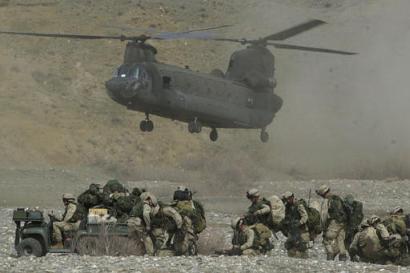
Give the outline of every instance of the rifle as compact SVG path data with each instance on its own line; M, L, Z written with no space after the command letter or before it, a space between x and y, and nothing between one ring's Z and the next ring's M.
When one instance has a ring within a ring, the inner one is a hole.
M309 190L308 201L308 205L307 203L308 207L310 207L311 193L311 187Z

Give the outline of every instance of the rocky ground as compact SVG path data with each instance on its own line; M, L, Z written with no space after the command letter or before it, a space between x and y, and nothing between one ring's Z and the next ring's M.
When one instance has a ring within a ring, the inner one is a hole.
M215 249L228 248L231 234L229 223L231 218L243 212L247 205L246 201L239 193L231 196L224 195L211 197L198 193L197 198L202 200L208 211L208 220L209 226L200 239L200 255L196 257L95 257L87 256L51 254L41 258L14 258L15 252L13 248L14 232L14 225L11 220L12 208L0 208L0 272L148 272L152 273L163 272L298 272L410 272L410 269L393 266L384 266L356 263L326 262L324 250L319 239L310 251L310 259L306 260L287 258L283 244L285 240L281 235L275 242L275 248L269 255L249 258L245 257L224 257L211 255ZM390 208L399 204L403 206L406 211L410 210L409 192L405 189L409 181L371 181L349 180L333 180L329 181L284 181L258 182L252 186L258 186L265 195L281 192L285 190L293 190L299 197L308 198L308 188L315 188L322 183L328 183L337 192L343 194L352 193L364 202L367 215L374 213L382 215ZM145 186L158 195L165 199L175 183L155 181L144 181L142 182L129 182L128 185L134 185ZM43 202L51 208L59 207L58 194L55 188L48 192L49 198ZM79 187L74 183L66 188ZM312 193L312 199L317 198ZM32 200L33 206L37 203Z

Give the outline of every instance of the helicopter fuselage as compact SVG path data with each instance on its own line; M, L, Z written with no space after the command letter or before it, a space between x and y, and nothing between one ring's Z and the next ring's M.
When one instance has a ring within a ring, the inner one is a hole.
M257 92L244 84L220 76L192 71L192 70L171 65L154 62L144 62L146 63L125 64L119 67L112 78L106 82L107 93L115 101L125 106L130 110L138 111L156 115L184 122L200 121L202 125L213 128L264 128L271 123L276 112L272 106L277 96L273 94L273 89L269 91Z

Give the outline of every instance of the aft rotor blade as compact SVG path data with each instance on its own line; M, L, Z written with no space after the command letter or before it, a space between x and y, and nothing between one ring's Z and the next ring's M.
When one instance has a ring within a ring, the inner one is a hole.
M326 22L319 20L315 19L295 26L279 32L265 37L262 39L266 41L272 40L270 41L281 41L289 38L309 30L323 24L326 24Z
M119 40L133 40L138 37L115 36L93 35L70 34L46 33L42 33L22 32L0 31L0 34L12 35L25 36L46 37L57 38L75 39L94 40L104 39Z
M305 51L316 52L333 54L346 55L354 55L358 54L354 52L343 51L330 49L311 47L302 46L287 44L271 43L267 43L267 45L273 46L276 48L283 49L296 50Z

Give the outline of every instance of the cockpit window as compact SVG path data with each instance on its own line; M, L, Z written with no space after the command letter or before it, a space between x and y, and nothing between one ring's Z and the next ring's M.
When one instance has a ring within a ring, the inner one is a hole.
M145 70L138 66L133 66L131 67L127 65L122 65L114 72L114 76L116 77L123 78L134 78L138 79L141 78L147 78Z

